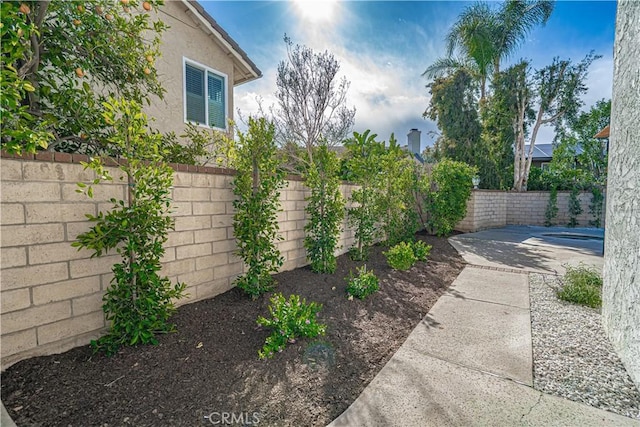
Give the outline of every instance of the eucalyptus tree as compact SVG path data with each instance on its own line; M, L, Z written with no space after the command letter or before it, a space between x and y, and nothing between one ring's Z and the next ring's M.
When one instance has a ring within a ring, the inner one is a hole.
M584 103L580 98L587 90L585 82L589 67L593 61L600 57L590 53L576 65L569 60L562 60L555 58L551 64L531 74L527 63L520 63L505 72L513 74L513 85L508 90L512 91L513 102L513 125L516 139L514 153L514 177L513 188L518 191L526 190L535 144L539 130L544 125L552 125L561 130L565 123L575 120ZM529 148L525 151L525 142L529 134L528 142ZM527 132L530 126L532 132Z

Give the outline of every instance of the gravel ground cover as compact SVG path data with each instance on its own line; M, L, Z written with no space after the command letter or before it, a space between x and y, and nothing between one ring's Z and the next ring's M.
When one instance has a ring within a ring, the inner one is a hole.
M600 310L576 305L559 300L555 294L561 283L559 277L552 275L530 274L530 293L534 374L534 387L538 390L636 419L640 419L640 392L635 386L606 336L601 323Z

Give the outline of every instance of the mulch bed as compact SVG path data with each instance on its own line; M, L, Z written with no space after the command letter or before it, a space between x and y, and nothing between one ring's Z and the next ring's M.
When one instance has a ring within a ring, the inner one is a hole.
M347 300L345 291L347 274L363 263L351 261L346 255L339 257L335 275L315 274L307 267L277 274L278 291L287 296L294 293L323 305L319 319L327 325L327 335L316 341L300 340L266 362L259 360L257 354L269 332L256 324L257 316L268 314L269 294L253 302L236 288L214 298L180 307L174 318L179 332L160 337L160 345L122 349L114 358L93 353L88 346L79 347L62 354L34 358L17 363L1 374L1 398L17 426L124 426L166 426L231 425L290 426L323 426L337 417L352 403L390 358L464 267L464 261L445 239L419 234L418 238L433 246L428 262L421 262L404 272L390 270L382 253L385 247L374 247L367 265L380 277L380 291L365 300Z

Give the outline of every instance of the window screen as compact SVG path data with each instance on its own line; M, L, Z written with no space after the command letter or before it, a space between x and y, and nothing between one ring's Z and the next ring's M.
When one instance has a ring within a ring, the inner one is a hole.
M186 93L186 117L188 121L206 124L206 110L204 94L205 90L204 71L186 64L185 71Z

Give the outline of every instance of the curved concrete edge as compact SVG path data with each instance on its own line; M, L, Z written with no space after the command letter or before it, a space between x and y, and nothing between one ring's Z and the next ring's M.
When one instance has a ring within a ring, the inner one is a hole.
M528 299L528 276L525 271L506 271L492 267L467 266L388 362L350 407L332 422L329 427L355 426L380 427L476 426L497 425L522 426L640 426L639 421L559 397L545 394L531 387L532 361L531 356L521 357L530 350L531 332ZM513 312L519 316L526 314L526 326L514 327Z
M1 407L0 422L0 426L5 427L16 427L16 425L9 415L3 403L0 402Z
M408 348L402 348L391 360L351 406L327 427L359 426L378 427L482 426L567 426L571 425L593 426L639 427L640 423L628 418L558 397L544 394L522 384L415 352Z
M550 233L569 233L577 229L557 227L551 228L527 226L509 226L504 228L486 230L478 232L457 235L449 238L449 242L469 264L494 268L518 269L523 271L550 274L564 274L565 270L564 265L569 264L575 265L581 262L602 269L604 261L602 255L600 242L548 238L543 235Z

